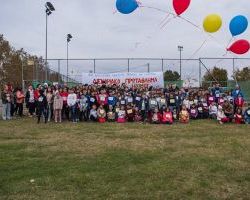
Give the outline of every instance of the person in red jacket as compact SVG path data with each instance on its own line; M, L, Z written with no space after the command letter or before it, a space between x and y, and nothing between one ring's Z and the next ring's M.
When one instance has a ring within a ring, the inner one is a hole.
M108 103L108 96L105 89L102 89L100 92L100 94L97 94L96 97L97 101L99 105L103 105L106 109L106 107Z
M242 108L244 104L244 98L239 94L235 99L235 106L239 108Z
M169 108L167 107L163 112L162 119L162 123L165 124L173 124L173 115Z
M242 113L242 109L240 108L239 107L236 111L235 116L234 114L234 119L236 124L243 124L244 123L244 119Z

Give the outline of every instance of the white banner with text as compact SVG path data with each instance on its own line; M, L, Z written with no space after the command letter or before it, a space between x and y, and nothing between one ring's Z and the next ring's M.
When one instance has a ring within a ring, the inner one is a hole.
M108 73L110 74L104 73L83 73L82 76L82 83L91 85L92 84L100 84L98 85L105 84L111 85L113 84L120 85L125 84L128 86L135 86L142 85L146 87L150 87L150 86L162 88L164 87L163 73L161 72L153 72L149 73Z

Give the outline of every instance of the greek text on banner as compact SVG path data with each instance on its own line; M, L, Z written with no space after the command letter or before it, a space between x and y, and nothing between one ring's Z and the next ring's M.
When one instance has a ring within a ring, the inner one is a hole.
M150 87L151 86L156 87L160 87L160 88L164 87L163 73L161 72L152 72L150 73L112 73L108 74L104 73L103 74L99 73L83 73L82 76L82 83L85 84L107 84L111 85L113 84L120 85L125 84L128 86L135 86L142 85L146 87Z

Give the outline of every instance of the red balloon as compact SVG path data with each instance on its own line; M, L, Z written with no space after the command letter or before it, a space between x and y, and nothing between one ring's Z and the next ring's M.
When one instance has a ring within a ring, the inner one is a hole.
M186 11L190 4L191 0L173 0L173 6L175 11L177 15L181 15L182 13Z
M248 41L243 39L242 39L240 40L239 40L232 44L227 50L228 51L230 51L236 54L244 54L248 52L250 48L250 45Z

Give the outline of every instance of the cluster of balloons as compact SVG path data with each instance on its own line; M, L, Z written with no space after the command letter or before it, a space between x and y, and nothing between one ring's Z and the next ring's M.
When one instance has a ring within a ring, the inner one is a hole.
M248 26L248 21L246 17L241 15L236 15L231 21L229 25L229 29L231 33L232 37L238 36L239 35L245 32ZM211 14L206 17L203 22L203 27L206 32L211 33L217 32L221 27L222 25L222 19L219 15L215 14ZM228 49L227 47L227 51L230 51L236 54L244 54L248 52L250 48L250 45L248 41L243 39L241 39L234 42Z
M246 17L241 15L238 15L233 18L230 23L229 28L230 31L233 37L237 36L245 32L248 27L248 21ZM218 31L222 26L222 17L217 14L209 14L203 21L203 27L206 32L210 33L214 33ZM139 7L139 3L135 0L116 0L116 7L119 12L123 14L129 14L133 12ZM236 54L244 54L248 52L250 48L250 45L248 41L243 39L240 39L233 43L227 50L232 52ZM179 16L185 12L189 7L191 2L191 0L173 0L173 7L175 12L177 16Z

